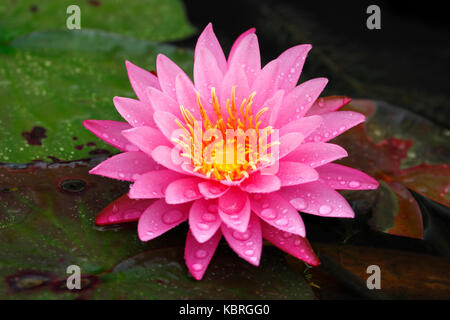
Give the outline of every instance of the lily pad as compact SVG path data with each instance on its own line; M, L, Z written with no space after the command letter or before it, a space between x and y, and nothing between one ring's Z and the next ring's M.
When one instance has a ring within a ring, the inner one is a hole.
M144 1L138 0L60 0L56 1L48 0L39 1L33 0L22 0L20 1L3 1L0 5L0 42L12 40L17 37L31 32L47 30L67 30L66 22L73 12L67 13L67 8L72 5L77 5L80 9L80 29L94 29L108 31L152 41L169 41L181 39L191 35L195 29L188 23L181 0L148 0Z
M0 166L0 178L3 182L0 194L0 299L196 299L312 299L313 295L308 282L285 262L283 253L271 246L264 249L260 267L255 267L242 260L224 244L219 246L202 281L193 280L184 264L183 250L187 229L186 223L164 235L145 243L138 240L136 223L97 228L94 217L113 200L127 192L128 183L116 181L88 174L88 170L98 163L100 159L88 162L81 161L64 164L48 164L41 162L26 166ZM70 265L80 266L82 275L81 290L67 290L66 280L70 275L65 272Z
M112 103L113 96L135 97L128 80L124 61L128 60L150 70L155 68L156 54L162 53L170 57L186 70L192 71L193 56L191 51L104 32L82 30L73 31L39 32L14 40L8 47L0 47L0 93L1 99L0 108L7 111L0 114L0 162L11 163L26 163L39 159L45 161L56 159L67 161L91 157L96 154L115 152L114 148L102 142L84 128L81 123L85 119L102 119L121 120Z

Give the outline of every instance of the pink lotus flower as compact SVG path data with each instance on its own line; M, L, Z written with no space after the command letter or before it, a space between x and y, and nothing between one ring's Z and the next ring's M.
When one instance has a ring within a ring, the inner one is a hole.
M138 220L138 234L142 241L152 240L188 219L190 229L186 238L185 261L190 272L197 280L202 278L222 236L240 257L257 266L261 257L263 238L290 254L312 265L318 265L319 261L305 237L305 228L298 211L320 216L354 218L353 209L335 189L375 189L378 185L376 180L357 170L330 162L348 156L343 147L326 142L365 120L363 115L349 111L336 111L351 100L345 97L317 98L327 83L326 78L315 78L296 86L310 45L299 45L287 50L261 69L258 41L253 28L238 37L226 59L210 23L200 36L195 49L194 82L174 63L162 54L157 57L157 76L126 61L130 82L139 100L115 96L113 104L128 123L105 120L85 120L83 125L97 136L123 152L108 159L92 169L89 173L132 182L129 192L105 208L95 222L100 225ZM247 131L251 130L256 136L257 152L251 148L250 137L239 140L232 136L230 145L216 139L195 138L210 129L225 135L227 129ZM211 152L212 157L204 159L205 150L211 147L218 147ZM222 161L227 154L233 154L232 162ZM261 137L272 138L270 143L262 144ZM236 161L235 155L243 155L242 161Z

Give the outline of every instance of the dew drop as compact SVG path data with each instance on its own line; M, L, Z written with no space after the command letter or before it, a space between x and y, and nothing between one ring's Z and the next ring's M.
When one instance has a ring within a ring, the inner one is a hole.
M205 250L201 249L199 249L198 251L197 249L195 256L200 259L202 259L206 257L207 256L207 252Z
M329 205L322 205L321 207L320 205L319 211L320 213L325 215L331 213L332 209Z
M167 211L167 212L163 214L162 219L163 222L167 224L172 224L178 222L183 216L183 214L178 210L170 210L172 211Z
M265 209L261 211L261 216L267 219L275 219L277 215L275 211L273 209L269 208Z
M360 182L358 181L351 181L349 184L350 187L352 188L356 188L360 186Z

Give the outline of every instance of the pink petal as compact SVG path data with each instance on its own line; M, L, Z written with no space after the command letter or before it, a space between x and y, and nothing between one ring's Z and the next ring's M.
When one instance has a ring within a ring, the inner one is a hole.
M211 89L213 86L216 90L216 93L220 98L221 86L223 79L223 73L217 64L215 58L211 52L205 48L200 47L196 50L195 54L194 69L194 81L196 89L200 92L201 96L205 101L211 101ZM208 102L207 105L212 105Z
M351 100L351 98L344 96L330 96L326 97L318 98L310 109L308 110L307 115L318 115L326 113L333 112L348 104Z
M236 187L231 187L223 196L219 198L218 204L219 204L218 209L219 215L224 223L230 227L238 231L243 232L247 229L250 217L250 202L246 193L242 191Z
M154 160L166 168L183 174L188 174L182 167L181 165L185 159L182 159L176 149L170 147L164 146L158 146L153 150L151 155Z
M359 113L351 111L338 111L334 112L328 113L321 115L323 122L319 128L305 140L311 142L313 141L318 142L323 142L328 141L341 134L347 130L365 121L365 116Z
M348 155L346 151L340 146L335 144L319 142L317 143L306 143L301 145L283 159L286 161L291 161L300 162L308 165L314 168L325 164L342 158Z
M267 99L261 107L261 109L267 107L268 109L260 118L261 123L264 125L275 125L277 119L280 111L281 111L283 100L284 94L284 90L279 90L275 92L275 93L271 98Z
M279 165L279 170L277 174L278 177L281 182L281 186L287 186L300 184L310 182L317 180L319 176L318 172L306 164L295 162L286 161L282 161Z
M352 218L354 217L354 213L352 209L345 199L337 192L328 186L322 181L318 180L318 181L308 183L295 186L285 187L280 190L280 194L292 204L297 210L315 215L331 217Z
M149 105L137 100L115 96L113 102L117 110L120 114L130 125L134 127L145 126L155 127L156 125L153 119L153 110Z
M202 198L203 196L198 189L198 184L204 180L194 177L187 178L176 180L170 183L167 187L165 191L165 199L168 204L176 204L188 202L198 199Z
M138 234L141 241L147 241L155 238L178 225L187 220L188 217L189 205L184 204L176 205L167 204L163 198L155 201L152 205L145 210L139 219L138 226Z
M221 220L218 214L218 208L216 200L211 200L199 199L195 200L191 207L189 214L189 223L190 229L198 242L202 243L208 241L217 231L221 224Z
M287 123L303 117L318 97L326 85L328 81L326 78L316 78L305 82L301 84L291 91L285 95L283 102L283 111L278 118L277 123L280 127Z
M279 73L279 65L277 60L274 60L266 64L256 77L253 83L252 87L251 92L256 92L254 100L254 108L255 112L259 111L266 100L273 96L276 91L278 87Z
M289 91L295 87L299 79L307 54L311 50L312 46L308 44L303 45L299 45L288 49L284 52L276 59L280 65L280 75L279 88Z
M146 89L149 87L153 87L159 89L160 87L158 78L150 72L147 71L135 65L128 61L125 62L128 74L129 80L134 91L136 95L140 101L148 103L148 100L146 94Z
M261 225L258 217L252 214L249 221L247 230L244 232L240 232L236 230L230 228L224 224L221 225L221 229L224 236L230 247L243 259L256 266L260 265L259 264L262 251L262 238Z
M169 143L165 137L161 133L159 130L149 127L138 127L123 131L122 134L125 138L144 152L150 155L155 147L162 145L168 145Z
M200 113L198 107L197 99L196 90L192 82L188 76L183 73L179 73L176 78L176 90L177 100L179 105L184 107L192 113L194 117L200 119Z
M332 163L330 163L317 168L317 172L319 173L321 179L330 187L334 189L359 190L376 189L379 184L376 180L362 172L358 170L348 167Z
M225 73L228 68L226 59L223 51L221 46L214 33L213 28L210 22L199 37L195 48L195 52L200 51L198 50L206 49L210 51L214 57L217 64L221 71Z
M201 194L207 199L212 199L217 198L221 196L226 192L228 191L229 187L219 182L208 180L210 181L206 181L199 183L198 187Z
M90 174L99 175L115 179L127 181L134 181L142 174L151 171L156 170L160 167L153 159L143 152L126 152L115 155L107 159L89 171Z
M125 194L120 197L111 203L98 214L96 218L96 225L102 225L115 224L128 222L137 221L142 214L153 202L153 200L135 200L131 199Z
M310 116L308 117L304 117L293 121L288 123L281 128L279 133L281 136L288 133L294 132L298 132L302 134L306 138L312 133L321 125L323 121L320 116Z
M130 186L129 197L135 199L144 199L163 198L165 194L165 190L170 183L183 177L183 175L179 173L169 170L159 170L145 173L141 175L136 179L135 183Z
M309 264L309 265L316 266L321 263L311 247L307 239L303 237L297 235L282 231L264 222L261 223L263 236L264 238L282 250L303 261Z
M235 52L237 47L238 47L240 42L248 35L250 34L254 34L256 30L255 28L250 28L250 29L241 34L235 41L233 44L228 57L228 63L229 63L233 56Z
M250 93L247 77L243 69L240 65L233 64L227 72L224 77L222 85L221 97L221 101L222 111L227 115L226 107L226 103L227 99L231 99L231 94L233 86L235 86L235 101L238 108L243 100L243 99L247 99Z
M276 191L280 189L281 185L280 179L274 175L264 175L259 172L251 173L250 177L241 183L240 187L243 191L251 193L268 193Z
M139 151L139 148L131 143L122 135L122 131L132 128L128 123L116 121L106 120L84 120L83 125L90 131L98 137L109 144L117 148L122 151Z
M201 280L219 243L222 235L220 229L209 241L202 243L197 242L193 235L191 231L188 231L185 248L185 261L189 271L196 280Z
M156 62L157 72L159 81L162 91L168 95L173 99L176 100L175 83L176 76L180 73L184 73L184 71L173 62L169 58L162 54L158 54Z
M276 192L275 193L265 194L254 194L251 199L251 208L261 219L272 225L276 228L291 233L297 234L303 237L305 236L305 228L302 220L299 214L291 204Z
M261 63L259 47L257 36L252 33L247 34L236 46L233 53L229 59L229 65L230 69L236 64L244 69L248 80L248 84L252 86L254 80L261 69Z
M301 144L303 142L304 138L303 134L297 132L293 132L284 135L280 137L279 142L280 140L279 151L279 158L277 159L280 159L288 155L293 151L297 149Z
M178 138L179 134L183 132L181 128L176 124L175 120L177 120L177 119L182 123L176 116L171 113L162 111L156 111L153 116L158 128L168 141L169 140L170 142L172 138ZM163 139L163 141L166 140L166 139Z
M175 115L180 114L180 108L178 102L165 93L164 93L159 90L149 87L147 91L148 98L152 105L154 111L162 111L171 113Z

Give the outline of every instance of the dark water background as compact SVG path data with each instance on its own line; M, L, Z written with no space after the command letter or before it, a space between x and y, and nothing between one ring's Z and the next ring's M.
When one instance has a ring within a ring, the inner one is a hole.
M262 54L262 62L266 63L291 46L303 43L311 43L313 48L305 65L301 81L316 77L326 77L330 80L324 94L340 94L358 98L367 98L386 101L415 112L447 128L450 127L449 73L450 69L450 21L448 11L442 1L428 1L424 2L410 1L291 1L261 0L215 1L184 0L189 19L200 32L208 22L213 22L215 31L226 52L240 33L251 27L256 27ZM377 4L381 10L381 30L368 30L365 22L369 16L365 11L370 4ZM180 44L190 47L195 45L196 35Z

